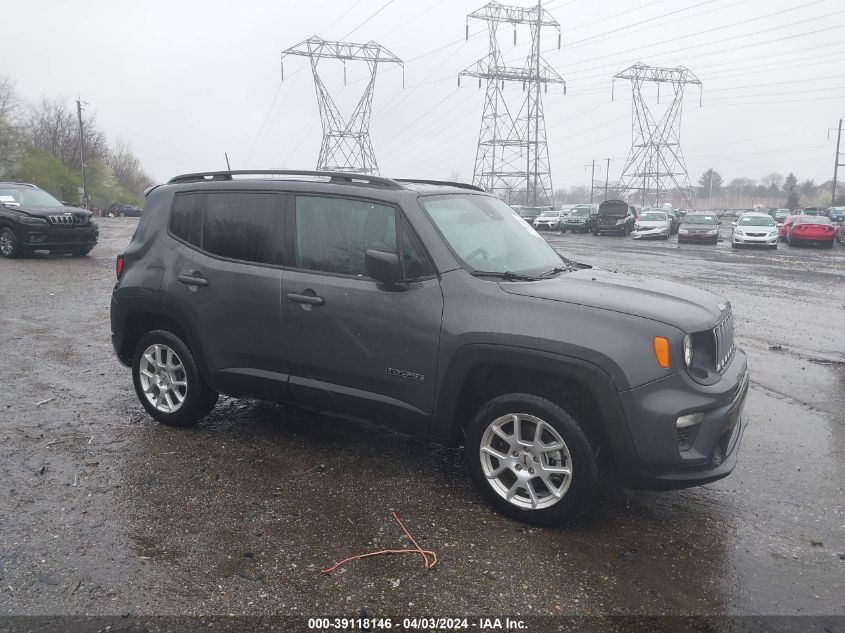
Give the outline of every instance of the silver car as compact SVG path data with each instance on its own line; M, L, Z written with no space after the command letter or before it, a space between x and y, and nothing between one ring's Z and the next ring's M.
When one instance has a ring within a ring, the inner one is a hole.
M634 230L631 234L634 239L651 238L658 238L668 240L671 230L672 222L666 212L650 210L641 213L634 225Z
M758 212L745 212L733 224L733 229L731 237L731 244L734 249L744 246L764 246L776 250L779 237L778 228L773 218L766 213Z

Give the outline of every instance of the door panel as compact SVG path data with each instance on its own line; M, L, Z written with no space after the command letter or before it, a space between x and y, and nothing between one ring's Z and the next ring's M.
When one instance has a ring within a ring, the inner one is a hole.
M432 276L390 290L363 275L364 252L368 249L398 249L403 242L397 238L398 211L388 206L354 200L322 199L299 196L290 207L288 228L294 253L283 281L282 300L285 329L283 348L289 364L291 399L306 406L426 432L434 397L443 298L438 279Z

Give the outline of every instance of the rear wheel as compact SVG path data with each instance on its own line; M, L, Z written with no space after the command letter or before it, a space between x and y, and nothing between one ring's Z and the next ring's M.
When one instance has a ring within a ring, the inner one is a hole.
M555 525L575 517L584 511L595 496L599 478L599 471L592 444L578 423L555 403L532 394L510 394L491 399L478 413L470 424L466 441L465 456L469 472L476 486L489 503L500 512L517 520L544 525Z
M163 424L182 427L195 424L212 410L219 395L208 386L200 375L192 354L186 344L177 335L165 330L155 330L144 335L137 345L132 368L135 391L143 406L151 416Z
M7 258L13 258L17 257L22 253L16 237L11 228L7 227L3 227L0 231L0 255Z

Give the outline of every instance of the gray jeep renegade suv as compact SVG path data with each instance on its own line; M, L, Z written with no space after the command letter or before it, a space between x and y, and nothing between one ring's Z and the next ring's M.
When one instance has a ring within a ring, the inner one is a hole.
M344 173L296 172L220 172L180 176L150 191L133 241L119 258L111 308L112 343L120 360L132 369L134 387L143 406L157 420L176 427L194 424L213 409L219 393L285 402L464 444L468 471L481 492L498 511L522 520L551 525L577 514L593 499L601 470L614 469L627 487L674 488L706 483L728 475L734 467L744 422L741 413L748 386L746 356L733 343L733 321L728 301L690 287L662 281L642 281L572 262L560 256L504 202L468 184L407 181Z

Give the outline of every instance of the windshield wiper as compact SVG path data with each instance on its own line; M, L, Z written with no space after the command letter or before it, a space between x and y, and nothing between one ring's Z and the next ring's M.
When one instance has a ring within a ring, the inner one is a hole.
M508 281L537 281L541 279L541 277L532 276L508 271L500 272L475 270L471 274L476 277L489 277L502 279Z

